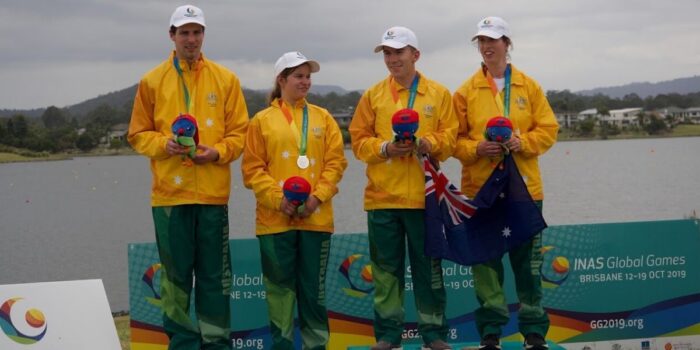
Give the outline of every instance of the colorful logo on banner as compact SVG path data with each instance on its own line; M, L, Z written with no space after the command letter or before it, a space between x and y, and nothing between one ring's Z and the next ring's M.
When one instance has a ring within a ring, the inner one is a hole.
M350 288L343 288L343 290L347 295L358 298L361 298L372 292L374 288L372 282L373 282L371 266L368 262L369 258L361 254L353 254L344 259L339 267L339 271L349 283Z
M148 267L144 273L141 280L145 283L149 290L149 294L153 296L146 296L145 298L147 302L157 307L161 307L161 297L158 291L156 282L160 280L155 276L161 268L161 263L156 263Z
M544 259L543 263L540 267L540 273L542 277L543 287L549 289L557 288L566 281L569 275L569 260L563 256L558 256L554 253L550 254L548 253L556 249L554 246L544 246L540 249Z
M28 345L36 343L42 339L45 335L47 330L47 325L44 314L40 310L33 308L27 309L22 320L13 319L12 310L14 306L24 298L16 297L4 301L0 307L0 327L5 334L12 340L20 344Z

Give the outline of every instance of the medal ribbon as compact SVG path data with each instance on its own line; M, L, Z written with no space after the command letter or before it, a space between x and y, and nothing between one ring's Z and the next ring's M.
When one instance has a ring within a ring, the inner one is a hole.
M299 149L299 156L306 156L307 141L308 121L308 108L307 104L304 104L303 111L302 128L301 137L297 128L292 114L285 104L281 98L278 101L280 107L290 126L293 131L293 134L297 142Z
M509 118L510 100L511 65L507 64L505 72L504 96L502 101L500 98L500 95L496 84L493 77L484 64L483 66L483 71L484 71L495 101L498 108L504 117Z
M417 92L417 88L419 80L419 75L416 73L411 85L407 108L413 109L413 106ZM393 100L397 107L397 111L403 108L400 102L398 92L393 82L394 82L393 77L392 78L389 85Z
M190 114L190 110L194 110L194 99L190 97L194 96L196 92L197 81L199 76L200 70L198 69L199 61L197 63L195 67L196 71L194 81L194 88L191 95L190 94L188 89L183 75L183 71L180 65L179 60L175 55L173 59L173 64L178 74L180 82L184 92L184 98L185 110L187 114Z

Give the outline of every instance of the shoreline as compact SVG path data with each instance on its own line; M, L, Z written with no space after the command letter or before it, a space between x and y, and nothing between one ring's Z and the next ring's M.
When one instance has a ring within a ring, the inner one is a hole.
M10 152L6 149L4 150L0 149L0 164L11 163L38 162L44 162L70 160L80 157L93 157L112 156L135 155L139 155L130 148L125 148L118 150L102 150L90 152L67 152L52 154L42 154L45 152L35 152L17 149L17 152Z
M88 152L68 152L52 154L44 152L35 152L23 149L9 148L0 148L0 164L13 163L70 160L77 157L93 157L112 156L139 155L130 148L125 147L117 150L104 149ZM639 139L661 139L672 138L695 137L700 137L700 125L689 125L688 130L683 130L680 132L674 132L675 130L667 134L655 135L632 134L630 133L610 136L605 138L595 137L582 137L572 136L567 133L560 133L557 142L584 141L599 141L616 140ZM345 148L350 150L350 145L346 143Z

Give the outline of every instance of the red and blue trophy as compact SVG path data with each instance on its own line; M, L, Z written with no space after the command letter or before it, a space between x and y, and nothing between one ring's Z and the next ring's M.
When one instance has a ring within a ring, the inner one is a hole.
M492 118L488 121L486 126L485 137L487 140L501 143L505 143L511 138L513 129L512 123L509 119L502 116L497 116Z
M300 214L304 209L304 203L308 198L311 192L311 186L309 182L304 178L299 176L292 176L285 181L283 185L283 193L287 200L297 207L297 210Z
M407 143L416 143L416 138L415 134L419 126L419 115L414 109L404 108L394 113L392 117L392 127L394 134L394 142Z
M504 144L512 137L513 127L511 121L507 118L501 116L497 116L492 118L487 122L486 129L484 133L485 138L489 141L497 142L501 144L504 148L504 153L509 155L509 150Z
M512 137L513 129L512 123L509 119L502 116L497 116L488 120L484 134L485 140L496 142L500 144L504 151L504 155L506 156L510 154L510 149L504 144ZM494 168L500 164L502 170L503 165L502 161L505 156L501 156L491 160Z
M183 165L192 166L191 160L196 156L196 148L199 142L198 127L196 119L192 116L188 114L180 114L173 122L171 128L175 142L190 149L187 154L183 156ZM189 159L185 159L186 155Z

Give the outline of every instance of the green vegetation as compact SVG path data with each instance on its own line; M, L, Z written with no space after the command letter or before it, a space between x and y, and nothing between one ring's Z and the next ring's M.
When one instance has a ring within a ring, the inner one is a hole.
M127 314L123 316L114 317L114 320L117 332L118 338L119 338L122 350L130 350L130 327L129 329L130 322L130 318Z
M30 119L21 114L16 114L9 118L0 119L0 145L6 150L25 150L32 153L22 155L30 157L37 156L42 153L56 154L79 151L91 151L102 143L108 149L113 138L123 138L126 131L125 127L130 115L124 110L115 109L105 104L88 113L85 117L77 118L69 118L64 111L53 106L46 109L40 119ZM117 143L116 148L121 147L121 143ZM116 127L119 123L123 126Z
M51 159L52 155L79 152L93 154L102 154L106 149L117 152L131 149L125 138L133 104L134 88L130 88L132 98L124 103L125 95L122 91L87 101L77 106L62 109L52 106L40 111L38 117L29 115L36 115L37 110L25 111L27 115L21 111L14 111L12 115L0 118L0 152L18 154L23 157L3 157L8 161L22 161L30 158ZM307 100L335 112L352 110L361 96L357 91L341 95L331 93L324 95L310 94ZM268 106L266 92L243 89L250 117Z
M602 114L607 114L607 110L640 107L646 110L653 110L673 106L681 108L697 107L700 106L700 92L691 93L683 95L674 93L672 94L661 94L654 96L649 96L643 99L634 93L626 95L621 99L613 98L600 94L589 96L575 94L567 90L551 90L546 93L548 101L555 112L579 112L586 109L595 108Z
M30 157L14 153L0 152L0 163L22 162L33 161L43 161L60 160L64 160L70 158L63 155L47 155L39 157L35 156Z
M560 129L558 137L558 141L574 141L583 140L606 139L621 139L644 138L677 137L693 137L700 136L700 125L684 124L675 126L672 130L664 129L663 132L658 132L652 135L648 130L642 129L621 130L613 126L602 127L594 126L589 133L585 135L581 134L579 130L575 129Z
M92 156L100 156L127 155L136 154L131 148L112 149L95 149L88 152L81 152L77 151L71 152L54 153L42 152L34 152L30 150L9 147L0 145L0 163L22 162L39 161L53 161L71 159L75 157Z
M136 87L95 98L74 106L62 109L52 106L42 110L10 111L15 114L0 117L0 162L65 159L76 156L89 155L132 154L133 152L125 139ZM600 114L606 114L608 110L632 107L641 107L648 110L672 106L683 108L700 105L700 92L683 95L677 94L664 94L642 99L635 94L629 94L620 99L599 94L592 96L578 95L564 89L563 91L547 91L547 97L555 112L578 112L590 108L597 108ZM561 128L559 140L611 139L650 137L700 136L697 125L675 125L678 121L657 117L652 113L638 115L640 128L619 128L613 125L600 125L594 120L583 121L571 129ZM342 95L331 93L323 95L309 93L308 100L331 111L336 117L351 114L362 94L355 91ZM244 94L250 117L268 106L266 92L244 89ZM346 144L350 141L347 125L340 125Z
M700 125L690 125L684 124L686 125L679 125L674 128L671 136L678 137L700 136Z

